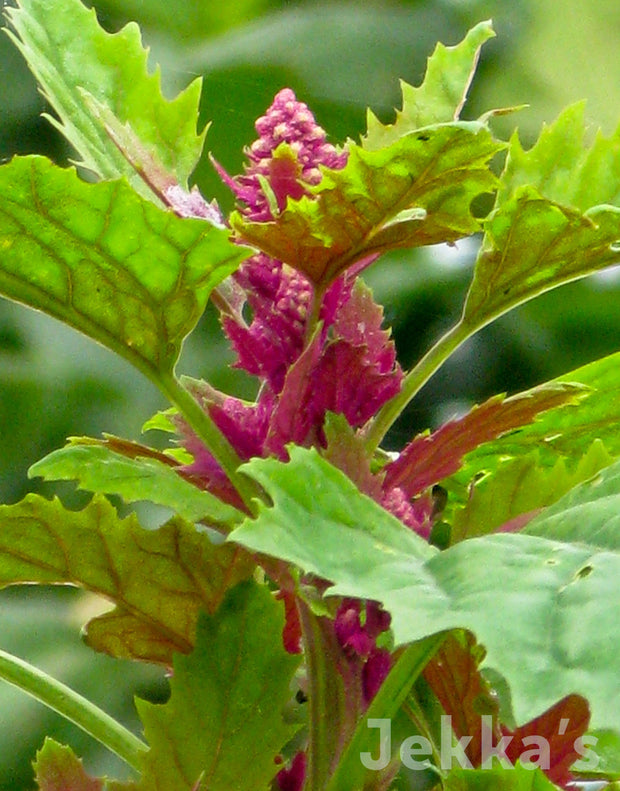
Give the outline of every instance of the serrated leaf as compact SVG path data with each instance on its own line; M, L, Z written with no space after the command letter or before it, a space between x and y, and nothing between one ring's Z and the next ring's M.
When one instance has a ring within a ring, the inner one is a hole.
M542 386L506 399L503 395L495 396L478 406L474 406L471 411L461 418L450 421L431 434L420 435L407 445L396 461L386 465L385 488L399 486L410 497L457 471L461 465L463 457L474 448L499 436L533 421L542 412L561 405L579 403L588 393L584 388L577 385L560 384Z
M506 166L501 178L494 211L486 221L483 242L476 264L473 281L466 302L462 321L468 328L478 329L516 306L560 285L596 272L620 261L620 207L620 193L617 179L620 145L620 131L609 140L599 134L591 148L584 149L583 107L575 106L565 111L552 126L544 129L538 141L528 152L524 152L515 134L511 140Z
M202 314L211 290L233 271L246 254L228 241L228 233L202 220L181 219L139 197L124 181L90 184L80 181L73 169L61 169L42 157L16 158L0 169L0 293L54 316L120 354L155 381L171 373L185 338Z
M297 728L283 723L282 711L290 695L290 683L300 658L287 654L280 644L284 613L267 588L249 582L232 589L215 616L202 616L198 624L196 646L192 655L175 657L170 700L164 705L155 705L141 701L136 702L150 750L144 757L144 773L139 788L143 791L189 791L201 789L211 791L229 791L242 788L246 791L262 791L279 769L273 760Z
M83 768L82 761L77 758L69 747L60 744L47 737L43 746L38 752L34 763L35 777L39 791L99 791L103 791L106 787L103 780L90 777Z
M620 128L609 138L604 137L599 129L589 149L584 146L585 129L584 118L584 103L579 103L566 108L551 126L544 125L538 140L529 150L524 152L516 132L512 138L497 198L498 204L505 200L521 187L529 184L539 190L545 198L586 212L590 207L606 204L620 205Z
M127 504L143 500L170 508L188 521L200 521L212 525L227 527L241 520L244 516L232 506L226 504L208 492L200 489L176 471L174 462L165 463L161 460L138 455L134 457L115 452L106 444L92 440L83 444L71 444L64 448L53 452L32 466L29 471L30 478L39 476L47 480L76 480L80 488L93 492L119 495ZM120 444L116 444L130 453L131 443ZM136 446L136 453L140 452L140 446Z
M372 112L368 112L368 130L362 141L363 148L373 150L386 146L402 136L422 127L457 120L464 105L469 87L475 71L482 44L495 35L490 21L484 21L472 28L458 45L447 47L439 42L433 54L428 60L426 73L422 86L415 88L401 81L403 102L401 111L397 111L395 124L383 125Z
M78 152L84 165L103 178L112 179L125 175L137 192L153 197L147 187L131 165L123 156L107 133L103 123L96 120L84 100L82 91L86 91L124 123L128 123L143 144L183 187L200 158L205 134L196 135L201 84L199 78L171 102L162 97L159 70L149 75L147 67L148 51L142 47L139 27L133 22L112 36L99 27L94 11L86 9L79 0L19 0L19 8L4 11L12 29L11 35L38 81L44 94L60 117L55 123Z
M466 486L479 472L494 472L502 459L523 457L534 451L538 452L540 464L545 468L553 467L561 456L570 461L569 468L573 468L587 453L595 439L602 441L607 452L614 458L620 455L620 433L617 428L620 423L620 353L616 353L558 377L553 383L571 382L587 386L591 391L589 395L580 405L559 407L542 415L534 423L524 426L517 431L481 446L467 456L463 468L455 477Z
M117 656L137 658L170 664L173 651L189 652L193 644L199 610L215 612L229 587L251 574L253 564L244 553L236 553L231 546L213 545L208 536L179 519L172 520L157 530L144 530L133 515L121 520L115 510L105 499L94 499L82 512L67 511L58 500L49 501L35 495L29 495L16 505L0 506L0 587L21 583L51 584L69 583L101 595L116 604L116 609L99 620L88 639L92 646ZM129 622L134 626L133 632L127 628Z
M347 547L347 566L355 567L360 578L373 574L380 577L382 561L391 562L391 557L403 554L423 560L433 555L436 551L370 498L362 495L346 475L321 458L316 450L289 446L291 464L284 465L272 458L246 464L241 469L263 484L278 507L270 508L263 504L259 505L259 520L245 522L230 534L229 539L247 546L260 547L262 552L296 563L309 572L332 579L330 574L323 574L326 565L315 557L315 542L321 545L325 554L338 567L343 546ZM304 525L308 533L307 553L300 538L299 525ZM293 481L292 475L300 476Z
M367 151L351 143L347 165L342 170L323 170L322 181L300 200L288 200L287 206L273 222L253 223L234 212L230 222L242 239L303 272L314 282L326 285L348 267L363 258L401 247L411 247L455 240L479 230L479 224L470 212L470 204L477 195L494 190L496 180L487 163L503 146L495 141L483 124L462 122L429 127L402 138L378 151ZM413 215L405 214L411 209L423 209L425 214L417 213Z
M588 480L578 485L532 520L523 531L528 534L541 536L568 542L579 542L603 549L616 550L620 548L620 462L616 462Z
M440 553L425 547L401 524L399 534L391 516L384 513L367 514L367 500L313 451L292 447L288 464L256 458L243 469L261 483L274 505L261 508L255 521L249 519L229 537L249 548L279 557L335 584L327 593L379 601L390 612L396 645L412 642L447 629L462 628L473 632L487 651L486 665L501 671L511 686L515 719L522 723L534 717L568 694L579 693L591 702L593 728L619 727L620 694L616 683L620 668L620 629L615 608L608 604L620 598L620 551L560 542L529 535L501 534L466 540Z
M463 506L453 512L451 538L452 542L490 533L523 515L524 523L534 517L537 511L550 505L579 483L593 476L598 472L611 464L613 460L602 443L596 440L587 453L579 462L574 470L568 468L563 457L551 468L541 466L539 452L535 451L516 458L501 460L496 470L469 487L467 492L462 495ZM459 495L451 488L449 496L450 503Z

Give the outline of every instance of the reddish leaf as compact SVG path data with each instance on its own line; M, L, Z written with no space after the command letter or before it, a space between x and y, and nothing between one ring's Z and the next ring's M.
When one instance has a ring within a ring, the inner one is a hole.
M537 737L537 739L545 739L549 746L549 768L542 767L542 757L533 756L544 770L547 777L555 783L564 787L573 780L570 770L571 765L582 756L575 750L575 743L587 730L590 718L590 710L587 702L583 697L573 694L564 698L541 715L512 732L504 730L504 734L509 734L513 737L505 752L507 756L513 763L532 748L533 742L523 743L527 737Z
M48 738L38 752L34 766L39 791L102 791L105 787L102 780L93 778L86 774L81 761L74 754L70 748L62 745Z
M538 414L559 406L578 403L588 392L581 386L563 383L558 384L552 383L505 399L502 395L496 396L475 407L463 417L449 422L431 434L419 435L406 447L397 460L386 467L385 488L400 487L410 497L459 470L465 455L482 444L534 421Z
M467 736L473 736L464 751L473 766L479 766L482 760L481 755L482 714L497 714L497 706L490 694L490 688L477 669L484 656L484 652L469 632L459 634L453 633L449 635L440 649L424 670L424 678L430 686L446 714L450 716L452 727L457 739Z

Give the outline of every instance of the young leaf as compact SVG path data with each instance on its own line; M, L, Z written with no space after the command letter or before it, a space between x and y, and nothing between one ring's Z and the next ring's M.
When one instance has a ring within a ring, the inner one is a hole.
M175 465L169 458L167 463L159 459L140 456L132 458L112 450L108 445L92 440L73 442L64 448L53 452L30 468L29 477L39 476L47 480L76 480L81 488L92 492L120 495L127 504L143 500L170 508L188 521L201 521L207 524L226 527L241 520L244 516L233 507L194 485L175 470ZM122 446L126 449L129 443Z
M487 650L486 665L500 670L510 684L516 722L526 722L565 696L577 692L591 701L593 726L620 729L617 676L620 671L620 630L614 608L608 606L620 596L620 537L611 549L611 530L605 533L605 550L581 544L570 544L529 535L500 534L464 541L440 553L426 546L385 512L372 513L367 499L313 451L291 447L289 464L256 458L243 468L263 485L274 506L260 508L257 520L248 520L229 537L250 549L279 557L335 584L327 593L379 601L391 614L395 644L405 644L446 629L467 628ZM608 487L602 487L601 512L616 517L608 504L612 478ZM620 491L620 480L616 474L612 484Z
M557 378L553 383L569 382L583 385L591 390L589 396L577 405L568 405L553 409L538 417L536 421L514 432L482 445L467 455L463 468L455 477L466 486L480 472L493 472L501 461L510 458L520 458L534 451L538 453L541 465L548 468L554 466L562 456L572 463L568 467L574 467L588 452L593 442L598 439L603 442L606 450L614 458L620 455L620 433L617 428L620 423L620 353L616 353Z
M173 651L190 651L193 645L199 610L215 612L229 587L250 575L254 565L247 556L226 545L214 546L207 535L178 519L172 520L157 530L144 530L133 516L120 520L114 508L104 499L95 499L81 512L66 511L58 500L49 501L35 495L29 495L16 505L0 506L0 587L20 583L52 584L69 583L101 595L117 605L115 610L92 623L93 629L87 631L87 639L94 648L122 657L129 657L170 664Z
M578 485L528 524L525 529L526 533L568 542L579 542L602 549L620 550L620 535L618 528L620 521L620 462L616 462L590 479Z
M310 190L312 194L295 201L289 198L287 206L273 222L253 223L234 212L230 223L242 239L260 248L271 256L304 272L313 282L326 285L347 268L363 258L401 247L412 247L455 240L478 230L479 224L470 212L470 204L477 195L494 190L497 182L487 163L503 146L494 140L483 124L459 122L429 127L397 140L386 148L370 152L351 143L347 165L341 170L324 170L321 182Z
M463 417L449 422L431 434L420 435L407 445L397 460L386 466L385 487L399 486L410 497L457 471L461 465L463 457L472 449L511 430L534 421L537 415L552 408L571 403L576 404L588 393L585 389L576 385L562 384L553 384L530 390L507 399L502 396L496 396L475 407Z
M199 78L171 102L161 95L159 69L149 76L147 69L148 51L142 47L139 28L133 22L114 35L107 34L98 24L94 10L88 10L77 0L19 0L18 7L4 11L12 29L11 36L21 51L38 81L45 96L57 112L59 120L52 119L80 155L82 164L104 179L127 178L136 191L153 198L144 182L120 152L101 123L95 119L84 99L82 91L86 91L124 123L128 123L143 144L184 188L202 153L204 134L196 135L201 82Z
M0 168L0 191L3 197L0 213L0 293L54 316L118 353L157 383L172 372L185 336L192 330L203 311L211 290L234 270L247 253L229 242L227 232L201 220L181 219L141 198L123 181L88 184L80 180L73 169L60 169L41 157L16 158Z
M203 616L198 623L196 647L192 655L175 657L170 700L164 705L155 705L139 700L137 704L150 750L144 757L144 772L139 791L191 791L195 789L222 791L238 788L247 791L263 791L279 769L273 759L298 728L283 722L282 711L290 695L290 684L300 658L286 653L280 644L284 613L267 588L248 581L232 589L216 614L210 617Z
M60 744L47 737L43 746L38 752L34 763L35 777L39 791L88 791L105 791L106 787L103 780L90 777L83 768L82 761L77 758L69 747Z
M459 44L448 48L440 42L427 62L427 69L423 84L418 89L401 81L403 102L402 110L397 111L395 124L383 125L370 110L367 117L368 127L366 135L362 139L362 146L368 150L376 150L419 128L441 123L447 123L458 119L474 74L482 44L495 35L490 21L484 21L473 27Z
M456 505L455 498L461 497L451 519L452 528L451 543L461 540L493 532L523 514L533 518L538 510L549 506L579 483L592 477L598 472L611 464L613 460L602 443L596 440L587 453L579 462L574 470L568 468L564 459L560 458L552 468L541 466L539 451L534 451L513 459L504 459L493 473L459 491L450 483L449 502Z
M463 323L474 331L518 305L564 283L583 277L620 261L620 215L620 193L617 180L619 132L608 140L599 135L591 149L583 149L583 108L577 106L567 109L550 128L544 129L536 145L529 152L524 152L516 135L512 138L504 173L501 178L495 208L485 225L485 233L463 315Z

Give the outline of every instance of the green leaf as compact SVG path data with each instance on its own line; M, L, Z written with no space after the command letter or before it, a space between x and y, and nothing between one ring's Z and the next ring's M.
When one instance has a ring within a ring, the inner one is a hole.
M561 456L567 460L569 469L573 469L589 451L592 444L597 439L603 442L607 452L614 458L620 455L620 433L617 428L620 423L620 352L558 377L553 383L569 382L584 385L591 389L590 396L578 405L553 409L538 417L535 423L524 426L515 432L482 445L467 456L462 469L455 478L466 486L480 472L494 472L502 460L527 456L535 450L538 454L540 465L553 468Z
M142 47L139 28L133 22L114 35L107 34L98 24L94 10L87 10L79 0L19 0L19 7L5 12L12 29L11 36L21 51L38 81L45 96L57 112L60 120L54 122L81 156L81 163L103 178L110 179L125 175L136 191L153 197L140 177L119 151L102 124L95 119L84 100L82 91L86 91L124 123L128 123L142 143L181 185L185 186L200 157L205 134L196 135L201 82L199 78L172 101L167 101L161 94L159 69L149 76L147 68L148 51Z
M393 142L404 135L422 127L453 121L458 119L474 74L482 44L495 35L490 21L484 21L473 27L459 44L448 48L440 42L427 62L427 69L423 84L417 89L401 81L403 102L402 110L397 112L395 124L383 125L372 112L368 111L368 130L362 141L363 147L369 150L381 148Z
M241 520L244 516L234 507L224 503L209 492L199 489L177 471L174 462L165 463L158 459L141 456L132 458L114 451L105 444L94 440L78 440L64 448L53 452L30 468L29 477L39 476L47 480L76 480L81 488L93 492L119 495L127 504L143 500L170 508L184 519L194 522L201 521L210 525L227 527Z
M289 464L257 459L244 466L245 473L256 477L271 498L273 508L262 507L255 522L249 519L230 536L252 550L269 553L333 583L329 594L377 600L391 613L395 643L406 644L450 628L470 629L487 651L486 665L501 671L510 684L516 722L527 722L566 695L578 692L592 704L592 727L619 729L617 678L620 671L620 629L615 608L608 606L620 597L620 552L517 534L500 534L464 541L440 553L426 546L387 513L371 513L371 504L313 451L293 447Z
M565 109L551 126L544 125L538 140L530 150L524 151L516 134L513 135L497 198L498 204L504 202L520 188L527 185L534 186L545 198L586 212L590 207L606 204L620 205L620 161L618 154L620 143L620 128L609 138L605 138L599 130L589 148L584 147L585 126L584 121L584 103L578 103Z
M227 232L201 220L180 219L171 212L163 211L138 196L124 181L88 184L79 180L73 169L60 169L41 157L24 157L0 167L0 192L3 196L0 212L0 293L45 312L75 328L126 358L156 383L173 371L183 340L199 319L212 289L235 269L246 253L230 243Z
M49 501L35 495L29 495L16 505L0 506L0 587L18 583L54 584L69 583L101 595L117 605L113 611L90 622L86 639L95 648L116 656L137 658L170 664L173 651L189 652L193 645L199 610L215 612L229 587L250 574L254 563L228 545L215 546L206 535L179 519L172 520L157 530L144 530L133 516L120 520L115 510L105 499L95 499L81 512L66 511L58 500Z
M588 480L575 487L527 525L525 533L568 542L579 542L602 549L613 550L620 550L620 462L616 462Z
M242 238L276 258L304 272L315 283L327 284L345 269L364 257L401 247L411 247L455 240L479 230L479 224L470 211L470 203L478 194L493 191L497 181L487 163L503 146L495 141L486 127L478 123L458 122L428 127L397 140L386 148L370 152L351 143L347 165L341 170L324 170L321 182L298 201L289 199L287 206L273 222L253 223L234 212L230 223Z
M150 750L144 757L144 775L139 787L142 791L190 791L194 789L225 791L236 788L246 791L262 791L279 769L273 759L297 729L283 722L282 712L290 696L290 684L300 658L286 653L282 647L283 610L266 588L250 581L233 588L214 617L201 617L198 625L196 647L192 655L175 657L170 700L164 706L136 701Z
M583 149L583 109L578 106L567 109L550 128L544 129L536 145L526 154L515 135L511 141L505 170L501 178L495 208L485 224L485 234L461 322L474 331L515 307L555 287L598 271L620 261L620 209L615 204L620 202L620 191L617 186L619 133L607 141L600 134L591 149Z
M103 791L105 787L103 780L90 777L83 768L82 761L77 758L69 747L60 744L50 738L46 738L44 745L38 752L34 764L37 785L40 791L65 791L69 789L73 791Z
M361 579L374 575L378 580L386 563L385 572L389 571L393 557L406 556L422 561L434 555L436 551L370 498L362 495L346 475L320 457L317 451L289 446L291 462L285 465L272 458L252 461L241 468L261 484L278 507L271 508L261 503L257 521L247 520L229 535L230 540L297 564L306 571L334 580L342 563L343 546L347 548L346 568L354 568ZM316 558L316 548L322 546L323 558Z
M564 459L560 458L552 468L541 466L539 452L535 451L517 458L500 460L494 473L456 491L453 483L449 493L449 502L454 502L455 496L463 506L456 509L453 516L451 538L453 542L493 532L511 520L549 506L579 483L591 477L612 463L613 459L599 440L595 440L588 452L579 462L574 470L568 468Z
M455 769L444 779L443 788L447 791L553 791L559 787L551 782L540 769L525 768L518 762L513 768L504 768L497 766L491 769Z

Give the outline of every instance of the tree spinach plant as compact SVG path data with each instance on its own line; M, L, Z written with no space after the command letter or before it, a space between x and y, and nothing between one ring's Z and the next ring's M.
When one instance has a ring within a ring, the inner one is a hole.
M0 510L0 584L71 584L109 599L114 608L87 623L84 638L93 649L119 658L158 664L170 674L170 699L163 705L136 700L144 733L137 736L71 690L12 655L0 652L0 674L81 726L135 769L134 780L91 778L71 749L48 739L35 759L36 779L41 790L348 791L390 789L549 789L586 778L608 783L620 776L620 627L616 603L620 598L620 397L619 355L611 356L521 394L494 397L393 453L381 449L387 430L438 368L475 332L527 299L620 262L620 133L584 144L583 109L571 106L525 151L516 134L505 144L491 133L494 111L475 121L459 120L480 48L494 34L489 22L477 24L456 47L437 46L420 87L402 86L403 102L392 125L369 114L366 135L337 149L291 90L284 88L259 120L243 174L231 175L212 162L238 202L228 217L187 183L204 150L205 132L197 133L200 80L171 101L164 99L134 24L111 36L77 0L21 0L6 12L9 35L27 60L55 114L51 119L77 151L79 172L37 156L17 157L0 167L0 293L63 321L125 358L159 388L171 406L145 424L170 435L165 451L113 436L74 439L32 467L32 476L75 482L94 496L80 512L34 494ZM409 371L401 370L381 310L360 275L386 251L456 241L479 232L483 235L460 321ZM251 403L174 372L182 346L211 299L240 367L257 379L257 396ZM135 513L121 517L107 496L162 505L174 514L156 530L142 527Z

